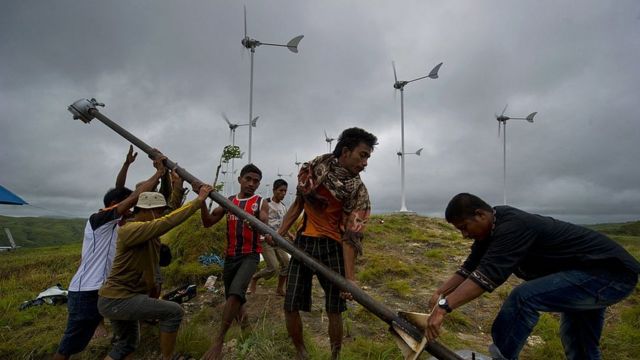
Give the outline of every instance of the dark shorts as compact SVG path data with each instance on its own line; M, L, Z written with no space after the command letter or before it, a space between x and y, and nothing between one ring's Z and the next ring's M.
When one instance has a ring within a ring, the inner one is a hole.
M314 274L313 270L309 268L296 258L292 257L289 264L289 269L284 306L284 311L310 311L312 302L312 278ZM332 239L311 237L299 235L293 244L309 255L322 263L338 274L345 276L342 244ZM340 289L323 276L319 274L316 274L325 294L325 308L328 313L339 313L343 312L347 309L345 300L340 297Z
M68 356L78 353L84 350L90 341L97 327L103 319L99 312L97 307L98 297L98 290L93 291L68 292L68 319L66 328L57 352L63 355Z
M223 273L223 277L225 289L225 298L229 298L232 294L238 296L243 304L246 302L246 292L252 277L256 271L260 258L259 254L251 254L225 258Z

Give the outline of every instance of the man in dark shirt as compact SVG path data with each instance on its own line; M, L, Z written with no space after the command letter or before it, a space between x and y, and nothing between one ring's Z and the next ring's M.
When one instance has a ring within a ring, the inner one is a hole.
M547 217L528 213L509 206L491 207L475 195L464 193L456 195L449 203L445 213L446 220L455 226L466 237L474 240L470 254L459 270L438 288L428 303L432 309L426 334L430 341L437 337L445 315L452 310L501 285L512 273L526 281L512 291L505 301L492 326L493 344L488 348L495 359L516 359L538 319L540 312L561 312L561 338L567 359L600 359L599 340L603 326L605 309L627 297L634 290L640 271L640 263L618 244L604 235L589 229Z

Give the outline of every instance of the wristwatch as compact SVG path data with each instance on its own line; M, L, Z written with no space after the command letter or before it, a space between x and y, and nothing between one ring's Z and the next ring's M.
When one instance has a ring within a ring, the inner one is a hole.
M442 298L438 301L437 305L448 313L452 312L453 309L450 307L446 298Z

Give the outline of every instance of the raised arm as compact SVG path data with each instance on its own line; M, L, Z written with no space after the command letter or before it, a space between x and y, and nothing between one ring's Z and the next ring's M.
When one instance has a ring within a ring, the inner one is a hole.
M154 160L153 164L157 171L148 179L138 186L132 194L123 201L118 204L116 210L118 213L118 215L123 215L128 210L136 204L138 197L142 192L151 191L157 182L163 175L166 171L164 164L166 157L162 155Z
M115 186L117 188L125 188L127 174L129 167L135 160L137 156L137 152L133 153L133 147L131 144L130 146L124 162L117 176Z
M160 188L158 192L161 193L169 205L169 203L172 192L172 181L170 173L170 171L166 171L163 175L160 180Z
M176 209L183 205L185 195L188 189L184 188L184 183L183 179L179 176L175 170L170 171L171 181L171 194L169 198L168 205L171 210Z

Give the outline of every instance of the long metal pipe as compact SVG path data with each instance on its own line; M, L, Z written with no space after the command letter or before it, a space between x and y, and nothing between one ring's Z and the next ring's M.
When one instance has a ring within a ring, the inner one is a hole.
M411 323L399 316L390 309L375 300L361 289L337 273L308 255L282 237L275 231L255 217L245 212L223 196L216 192L211 192L208 197L235 215L249 223L260 232L271 235L275 243L317 273L321 274L344 291L348 291L357 302L389 325L394 324L402 329L419 343L424 336L423 332ZM93 99L91 100L79 100L69 107L69 111L73 113L74 117L88 123L91 119L96 118L117 133L149 155L154 156L153 148L108 118L97 110L96 105L104 106ZM438 359L445 360L465 360L452 351L436 341L431 341L426 345L425 350ZM173 169L186 181L191 184L202 182L186 170L167 158L166 167Z

